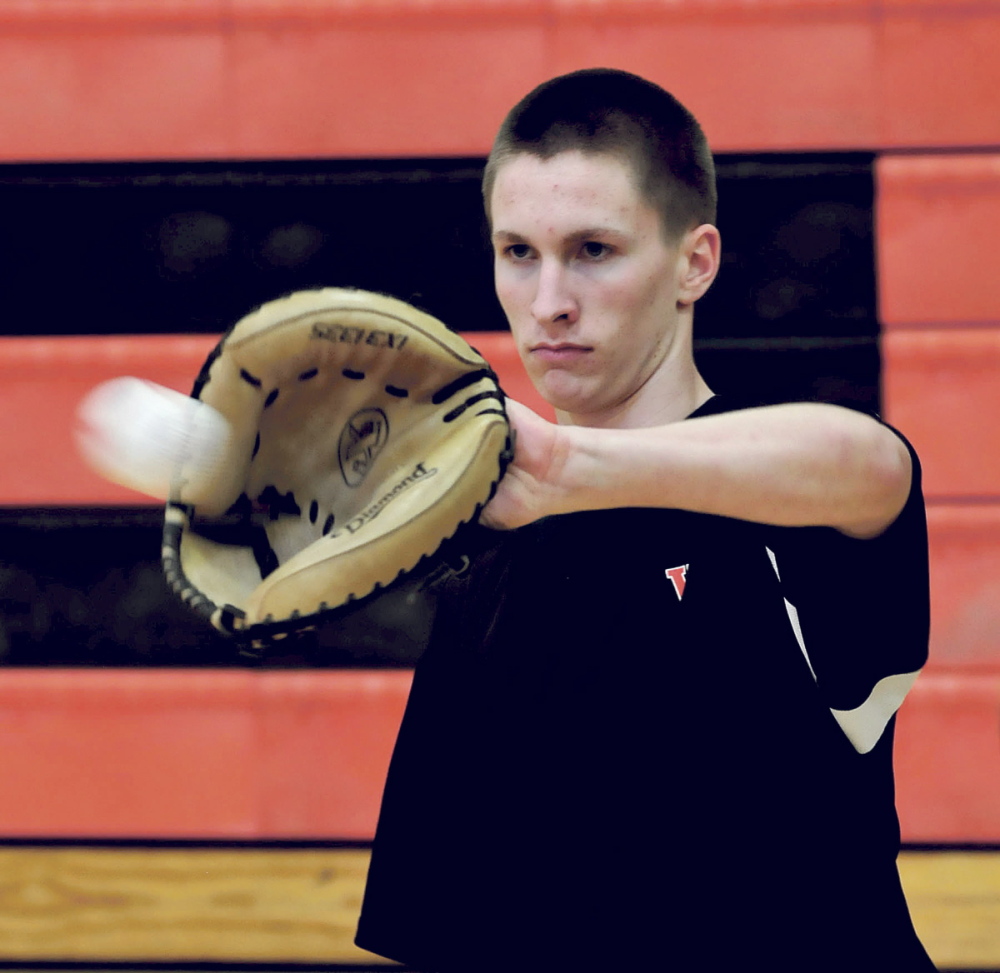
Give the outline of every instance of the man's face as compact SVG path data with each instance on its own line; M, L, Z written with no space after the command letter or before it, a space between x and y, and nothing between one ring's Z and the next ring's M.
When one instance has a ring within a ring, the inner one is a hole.
M645 413L671 374L670 362L678 320L678 288L681 272L680 248L665 241L660 215L640 195L628 164L617 157L569 151L546 160L520 153L499 167L492 194L491 208L496 290L529 374L539 391L566 419L583 424L614 424L627 414Z

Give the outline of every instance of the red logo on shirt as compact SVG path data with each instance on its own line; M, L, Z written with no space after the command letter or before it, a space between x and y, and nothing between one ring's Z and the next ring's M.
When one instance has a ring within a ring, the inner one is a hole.
M686 564L681 566L670 568L665 570L666 577L671 581L679 601L683 598L684 591L686 586L686 578L689 565Z

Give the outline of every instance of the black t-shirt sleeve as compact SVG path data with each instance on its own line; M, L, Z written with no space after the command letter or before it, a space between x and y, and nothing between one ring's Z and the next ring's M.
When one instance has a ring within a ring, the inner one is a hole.
M830 527L769 529L767 543L775 558L784 597L797 614L801 638L818 684L830 708L850 711L864 704L880 680L916 672L926 663L929 631L929 593L927 535L919 459L907 440L894 429L906 445L913 461L910 494L899 516L881 535L870 539L854 539Z

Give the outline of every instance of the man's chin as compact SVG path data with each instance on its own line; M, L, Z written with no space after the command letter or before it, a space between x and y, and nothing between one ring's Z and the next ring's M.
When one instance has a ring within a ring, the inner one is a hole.
M572 413L588 410L597 390L592 387L593 383L584 380L561 369L549 369L535 383L540 395L559 413Z
M574 388L565 387L568 383L559 388L543 387L539 389L542 397L555 409L558 423L585 426L599 426L607 424L608 418L614 416L616 410L601 388L595 385L589 388L582 387L583 383L578 382Z

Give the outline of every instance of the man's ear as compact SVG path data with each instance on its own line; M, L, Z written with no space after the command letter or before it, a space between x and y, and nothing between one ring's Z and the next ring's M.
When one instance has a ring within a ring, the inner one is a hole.
M719 270L721 255L721 237L717 228L711 224L703 224L687 232L681 241L681 273L678 292L678 302L683 305L691 305L704 295L714 280Z

